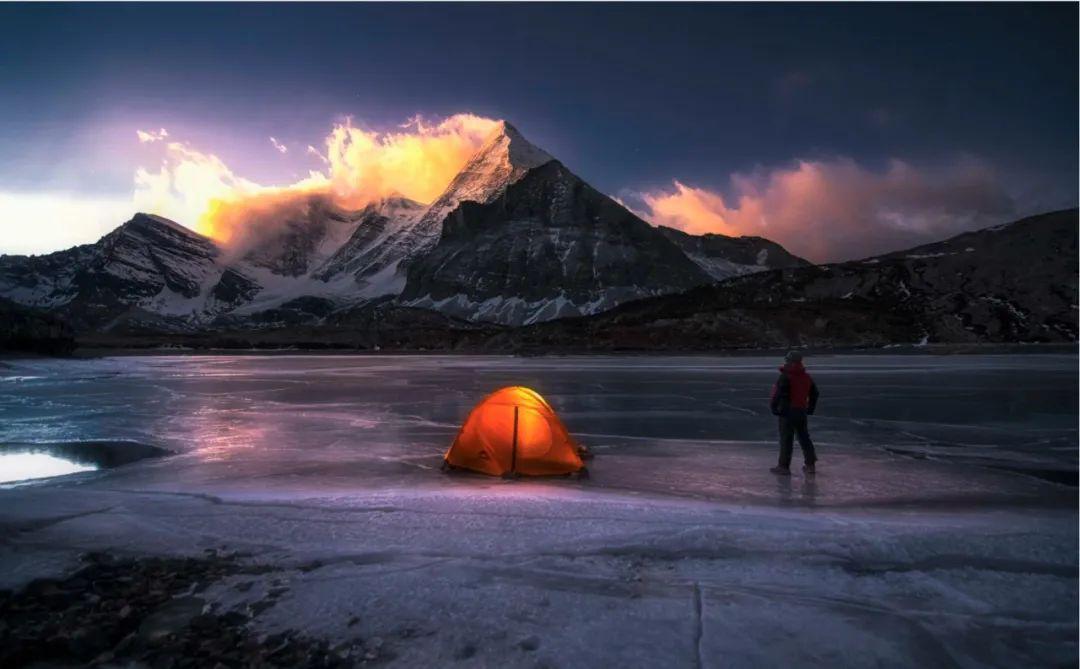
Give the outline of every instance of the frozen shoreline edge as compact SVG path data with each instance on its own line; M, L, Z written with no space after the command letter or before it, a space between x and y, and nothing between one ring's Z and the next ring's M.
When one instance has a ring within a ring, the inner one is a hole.
M127 356L216 355L315 356L399 357L431 356L503 358L628 357L737 357L782 356L788 348L747 348L682 350L654 349L600 350L577 349L538 351L483 350L387 349L374 350L332 346L307 348L294 346L237 348L219 347L199 348L183 346L150 346L141 347L80 347L69 357L73 359L89 359ZM822 357L835 355L878 356L894 355L921 356L1013 355L1080 355L1080 345L1064 343L1002 343L998 344L902 344L878 348L827 348L795 347L806 355ZM0 351L0 359L47 358L54 357Z

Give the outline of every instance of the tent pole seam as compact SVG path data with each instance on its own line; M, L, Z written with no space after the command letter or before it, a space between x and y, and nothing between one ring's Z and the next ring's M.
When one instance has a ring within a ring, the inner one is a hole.
M512 473L516 473L516 458L518 435L518 413L519 409L515 404L514 409L513 433L512 440L512 456L510 472Z

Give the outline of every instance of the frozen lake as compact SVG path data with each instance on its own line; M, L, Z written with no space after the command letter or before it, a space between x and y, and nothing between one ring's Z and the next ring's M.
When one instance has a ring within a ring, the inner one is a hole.
M824 398L811 427L822 452L821 473L811 491L796 485L789 491L759 474L774 461L776 425L766 406L776 367L774 359L700 357L484 358L433 356L348 357L330 356L124 357L89 360L18 361L0 377L0 439L6 443L129 440L170 448L182 457L108 474L111 481L135 477L143 487L208 489L314 491L485 485L485 481L434 476L442 454L470 409L487 393L504 385L526 385L540 391L556 409L573 434L598 454L587 489L607 488L758 503L803 503L821 505L984 503L1005 498L1052 504L1062 490L1039 484L1035 476L1077 484L1077 363L1075 356L1033 356L848 356L818 358L811 364ZM936 477L962 476L972 474L959 490ZM993 471L1024 472L1028 476L992 475Z
M385 637L399 663L459 661L467 665L751 666L771 663L996 666L1075 663L1077 655L1077 357L1073 355L983 356L819 356L806 361L823 394L811 427L821 460L814 479L773 477L776 425L766 406L778 360L752 357L679 357L255 356L120 356L93 360L10 360L0 368L0 444L127 440L167 448L177 455L0 489L0 526L15 530L1 548L4 587L69 568L80 551L101 549L137 554L196 552L212 547L254 551L288 571L290 593L250 623L263 630L291 626L335 639L354 632ZM441 457L467 413L485 394L504 385L527 385L546 397L574 435L596 453L589 480L511 481L438 472ZM225 587L211 601L220 608L236 605ZM354 630L343 623L354 615L363 622ZM404 626L426 634L394 636ZM464 618L476 626L443 625ZM294 568L316 559L319 569Z

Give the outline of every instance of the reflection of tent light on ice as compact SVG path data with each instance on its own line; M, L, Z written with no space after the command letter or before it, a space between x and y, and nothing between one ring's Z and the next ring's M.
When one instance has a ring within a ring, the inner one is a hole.
M445 463L451 468L463 468L497 476L508 474L541 475L557 475L585 471L580 454L582 450L570 435L549 404L535 391L519 386L502 388L488 396L472 410L445 456Z

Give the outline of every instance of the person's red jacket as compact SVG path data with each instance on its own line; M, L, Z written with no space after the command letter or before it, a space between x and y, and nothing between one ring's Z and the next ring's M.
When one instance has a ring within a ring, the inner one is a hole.
M808 415L812 415L815 411L818 398L818 390L812 378L806 371L801 362L792 362L779 368L780 376L774 384L770 401L770 409L774 415L786 416L792 409L804 412Z

